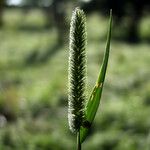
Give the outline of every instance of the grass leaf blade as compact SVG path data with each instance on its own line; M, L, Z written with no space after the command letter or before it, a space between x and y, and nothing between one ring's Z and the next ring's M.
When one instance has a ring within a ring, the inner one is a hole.
M87 136L88 132L89 129L95 117L97 110L98 109L101 97L104 83L107 67L109 56L110 46L111 34L112 18L112 11L110 11L110 18L108 34L107 36L106 49L102 65L100 71L98 79L94 88L88 102L86 106L86 120L84 125L83 123L83 125L80 129L80 138L81 142L83 142Z

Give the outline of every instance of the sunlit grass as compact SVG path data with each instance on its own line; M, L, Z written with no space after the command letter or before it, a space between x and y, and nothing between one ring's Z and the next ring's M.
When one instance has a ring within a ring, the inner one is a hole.
M18 94L17 102L19 100L19 108L17 108L17 115L18 121L11 124L6 124L6 126L0 129L0 149L4 150L13 146L5 142L2 140L6 139L15 145L13 149L26 150L30 149L37 150L37 145L40 144L43 150L44 145L48 145L52 147L59 143L55 141L61 141L60 144L64 146L62 149L58 146L58 150L68 150L73 149L74 141L73 137L66 131L67 125L67 114L65 106L67 105L67 89L66 85L67 79L67 67L68 51L67 43L62 47L51 57L46 62L24 65L26 59L31 52L36 51L38 52L40 57L48 48L54 47L57 35L55 29L41 30L34 30L33 32L29 30L21 30L20 28L26 21L21 23L19 19L23 15L13 11L12 17L8 11L5 20L6 27L2 28L0 32L0 93L1 97ZM117 150L130 150L128 149L137 150L144 149L146 140L148 136L148 129L150 125L150 121L149 116L150 112L149 108L150 90L150 71L149 66L150 62L149 43L141 43L133 45L124 42L112 41L112 49L108 67L107 78L101 103L93 129L92 136L89 136L88 143L85 143L84 148L88 150L99 150L100 146L103 150L106 145L111 145L115 139L118 143L114 149ZM105 43L106 23L109 21L105 18L102 18L97 15L88 16L88 45L87 49L88 59L88 93L94 85L99 71L99 65L102 61L101 59L104 51ZM36 17L39 12L33 12L31 16L26 17L31 21L27 21L26 25L29 26L31 22L36 27L41 28L41 26L32 21L32 16L38 22L44 19ZM143 32L142 34L148 33L146 28L148 25L145 20L141 27ZM14 15L13 25L7 25L7 24ZM13 102L13 96L10 96L7 103L11 105L11 99ZM30 132L35 128L38 133ZM21 133L17 132L19 127ZM36 123L31 127L32 122ZM95 24L95 28L93 28L93 24ZM14 105L14 109L18 106ZM8 87L5 87L7 82ZM31 115L36 116L35 118Z

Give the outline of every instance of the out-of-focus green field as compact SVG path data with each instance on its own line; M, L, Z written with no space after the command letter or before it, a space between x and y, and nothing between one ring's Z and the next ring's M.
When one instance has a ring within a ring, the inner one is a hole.
M43 14L39 10L30 11L29 15L17 10L7 10L4 15L4 26L0 31L0 150L71 150L75 149L75 136L68 130L67 113L67 91L68 41L62 46L57 47L57 30L53 27L49 29L45 28L45 19ZM96 117L89 137L83 145L83 150L150 150L150 44L145 42L131 45L122 41L112 40L110 57L106 80L100 108ZM87 17L88 43L87 49L88 57L88 96L90 92L97 78L104 51L108 20L104 17L94 14ZM141 19L140 32L141 38L150 36L149 33L150 18L149 17Z

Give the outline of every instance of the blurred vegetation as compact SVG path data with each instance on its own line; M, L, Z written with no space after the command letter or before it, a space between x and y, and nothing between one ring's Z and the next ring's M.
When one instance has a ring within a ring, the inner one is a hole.
M3 16L3 25L0 30L0 150L68 150L75 149L74 137L70 132L68 128L67 115L67 84L68 50L68 37L64 39L67 41L60 44L59 39L60 34L58 34L57 26L53 25L47 29L47 20L43 11L37 8L31 9L28 13L24 13L21 9L12 8L14 9L5 9ZM150 61L149 43L150 33L149 29L150 21L150 17L147 15L141 19L139 26L139 36L142 43L130 44L123 41L113 40L105 86L100 108L95 120L94 124L89 137L83 145L83 150L142 150L150 150L150 144L150 71L149 67ZM88 54L88 90L93 87L99 71L99 64L101 63L105 45L105 41L107 29L108 19L100 14L94 12L87 16L88 44L87 50ZM127 34L123 27L114 27L114 37L118 34ZM68 9L69 14L66 19L70 18L71 10ZM49 22L53 24L52 18ZM67 29L65 34L68 35Z
M136 43L140 41L139 25L141 20L143 16L148 15L150 15L150 4L149 0L142 0L144 1L136 0L92 0L84 1L86 0L81 0L82 2L82 8L87 12L85 13L90 13L96 11L104 15L106 15L106 11L112 9L113 11L114 20L115 26L119 26L123 28L120 32L122 35L120 36L116 36L116 38L122 38L127 41L131 43ZM126 33L123 36L123 31L124 29Z

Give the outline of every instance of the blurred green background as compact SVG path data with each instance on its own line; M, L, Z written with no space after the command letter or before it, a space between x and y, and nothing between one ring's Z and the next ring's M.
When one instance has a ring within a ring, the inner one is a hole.
M137 0L129 1L131 0L85 0L81 1L67 0L6 0L0 0L0 150L75 150L76 137L69 131L67 119L67 84L69 32L69 25L72 11L77 5L84 9L87 15L87 21L88 43L87 49L88 59L88 97L97 78L105 47L106 36L108 23L109 9L113 8L114 19L113 32L110 57L105 85L100 107L97 114L89 136L83 145L83 150L150 150L150 14L149 10L150 6L148 0L139 1Z

